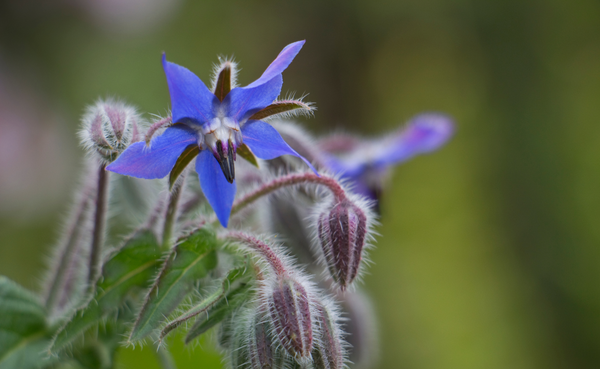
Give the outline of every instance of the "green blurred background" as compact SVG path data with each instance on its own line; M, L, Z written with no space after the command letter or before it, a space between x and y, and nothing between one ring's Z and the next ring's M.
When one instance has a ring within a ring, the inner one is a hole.
M119 96L148 113L165 114L170 102L159 59L165 50L170 60L190 68L206 81L218 55L234 55L241 64L240 83L245 84L257 77L285 44L305 38L308 43L284 75L284 90L308 93L319 109L314 118L301 120L310 131L321 135L337 128L373 136L394 129L418 112L433 110L450 113L457 121L457 135L446 148L397 167L382 200L381 234L364 287L373 298L380 326L380 368L513 368L600 368L600 103L600 3L596 0L561 1L471 0L298 1L252 0L63 0L59 1L1 0L0 9L0 273L36 290L45 260L65 212L83 156L76 135L79 118L85 106L101 96ZM193 352L176 339L171 343L180 369L220 367L220 357L207 342ZM151 350L125 349L120 354L121 368L158 368Z

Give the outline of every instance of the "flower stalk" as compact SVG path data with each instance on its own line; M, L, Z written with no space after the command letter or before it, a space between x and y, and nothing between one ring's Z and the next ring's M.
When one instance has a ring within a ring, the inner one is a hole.
M260 198L282 188L302 184L316 184L325 186L330 190L334 197L335 202L341 202L347 198L345 191L341 185L332 177L322 175L320 176L313 173L303 173L299 174L291 174L277 178L263 185L257 189L245 195L236 201L233 205L231 213L233 215Z
M170 246L173 233L174 224L177 216L178 206L181 195L185 181L185 170L175 183L169 193L169 198L164 221L162 237L162 248L166 249Z
M89 262L89 268L88 281L91 289L100 274L101 268L102 249L104 238L108 194L109 178L109 174L105 169L107 164L103 163L98 167L98 170L94 219L94 224L93 229Z

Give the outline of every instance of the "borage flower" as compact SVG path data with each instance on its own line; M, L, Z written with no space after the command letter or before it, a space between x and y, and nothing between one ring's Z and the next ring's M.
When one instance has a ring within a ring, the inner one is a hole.
M415 115L399 133L386 136L382 138L368 141L361 141L351 137L333 137L320 143L321 147L326 150L330 146L331 152L323 154L322 161L325 167L349 181L353 186L354 191L373 200L379 199L383 179L392 166L406 161L419 154L428 153L436 150L443 146L451 137L454 131L454 124L448 116L434 113ZM338 155L333 155L334 151Z
M310 106L300 101L290 100L274 101L279 96L283 83L282 74L303 46L304 41L298 41L285 47L260 78L245 87L235 87L235 63L224 61L217 71L212 93L201 80L188 69L167 61L164 54L162 61L171 98L173 125L165 130L163 134L153 139L148 147L143 141L133 144L125 151L106 169L120 174L147 179L163 178L171 172L171 183L192 160L197 156L195 165L203 192L223 226L227 227L229 217L236 190L234 162L237 154L256 164L256 157L268 160L287 154L299 157L317 173L310 163L289 146L275 129L260 119L298 109L310 111Z

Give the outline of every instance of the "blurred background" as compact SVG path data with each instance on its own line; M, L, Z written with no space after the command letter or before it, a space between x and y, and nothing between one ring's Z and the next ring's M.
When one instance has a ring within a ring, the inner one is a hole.
M161 52L166 51L170 60L193 70L206 82L218 55L233 55L241 63L240 84L252 82L287 43L306 38L306 46L284 74L284 90L310 94L306 100L315 102L319 110L314 118L300 120L315 135L338 129L374 136L394 129L418 112L435 110L453 115L459 128L452 142L438 152L417 158L397 168L382 198L381 234L363 287L373 299L379 322L380 368L460 369L600 368L600 2L593 0L562 1L558 0L380 0L374 1L200 0L1 0L0 9L0 273L36 291L45 261L69 201L83 156L76 134L84 106L106 96L119 96L148 114L163 114L169 109L169 97L160 63ZM193 352L175 339L171 345L180 369L220 367L220 358L209 342ZM121 368L159 368L150 349L123 349L119 354Z

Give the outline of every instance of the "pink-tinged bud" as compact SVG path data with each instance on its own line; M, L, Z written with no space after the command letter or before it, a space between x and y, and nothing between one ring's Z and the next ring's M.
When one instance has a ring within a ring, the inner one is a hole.
M82 128L79 133L83 147L98 154L103 161L109 163L115 160L130 144L139 140L140 136L138 125L141 119L135 108L118 101L110 100L100 100L94 105L89 107L82 119Z
M317 304L315 316L316 323L318 327L318 332L319 338L312 354L314 369L339 369L344 368L345 354L341 332L335 317L334 312L322 304Z
M319 215L318 222L318 236L325 258L326 264L333 279L340 287L343 291L355 279L358 273L363 251L367 237L368 226L367 219L367 210L363 210L353 202L347 199L345 199Z
M250 353L250 361L252 369L271 368L273 367L273 352L272 341L269 335L268 323L259 320L259 316L258 314L253 322L253 333L250 337L249 349Z
M273 323L274 331L284 349L292 356L299 360L309 359L313 348L313 337L309 299L305 288L295 280L287 278L281 278L274 289L270 298L269 305L270 315Z

